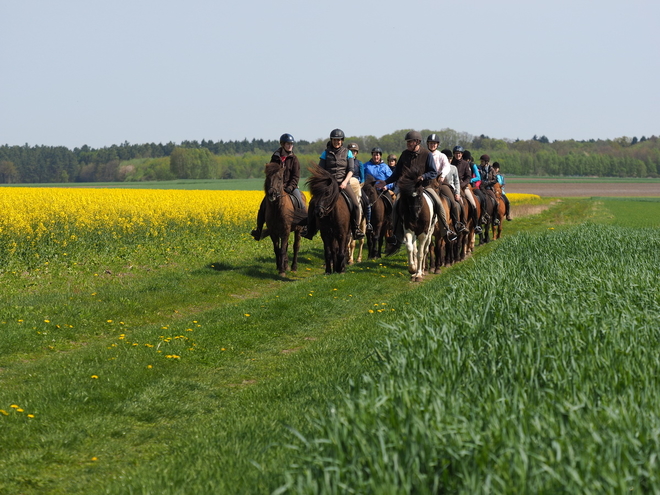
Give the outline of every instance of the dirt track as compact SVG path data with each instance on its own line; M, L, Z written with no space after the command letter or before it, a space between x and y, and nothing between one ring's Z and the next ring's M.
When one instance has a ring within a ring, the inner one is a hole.
M647 196L655 196L660 197L660 183L655 182L645 183L566 183L550 182L546 183L540 182L517 182L513 179L507 181L505 190L509 193L521 193L536 194L543 197L569 197L582 196L586 197L601 196L617 196L624 197Z

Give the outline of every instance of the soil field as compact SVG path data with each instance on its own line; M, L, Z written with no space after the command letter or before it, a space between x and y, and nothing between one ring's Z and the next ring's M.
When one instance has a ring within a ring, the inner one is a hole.
M604 196L635 197L640 196L651 197L655 196L660 198L660 182L613 183L609 182L605 183L591 182L578 183L574 182L535 182L521 181L519 182L515 179L507 179L505 191L509 193L519 193L536 194L543 197L589 197Z

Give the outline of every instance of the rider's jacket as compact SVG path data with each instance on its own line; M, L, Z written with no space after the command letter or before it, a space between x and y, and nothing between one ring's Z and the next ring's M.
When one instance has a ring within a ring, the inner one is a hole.
M464 189L469 186L472 178L472 172L469 164L465 159L457 160L455 157L451 162L452 165L456 166L458 171L460 184L460 188Z
M294 153L288 154L286 152L281 146L279 149L274 152L271 158L271 162L279 163L283 163L284 167L283 179L285 192L292 193L298 186L300 175L300 166L298 158Z
M391 176L384 181L387 185L395 182L409 169L419 176L423 177L424 185L428 185L430 181L436 178L438 174L433 159L428 150L424 149L420 147L417 151L404 150L401 155Z
M379 164L375 164L370 160L364 164L364 168L365 176L369 175L373 176L376 180L382 180L384 181L391 176L392 170L387 164L381 161ZM393 188L395 184L389 184L386 186L389 190Z
M320 156L319 166L327 171L334 176L338 183L343 182L347 174L354 171L354 158L352 152L343 146L335 149L329 141L326 148Z

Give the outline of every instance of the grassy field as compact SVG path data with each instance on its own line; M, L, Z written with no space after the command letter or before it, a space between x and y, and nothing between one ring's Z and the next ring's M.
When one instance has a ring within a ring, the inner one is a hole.
M360 493L574 491L658 491L653 452L657 450L658 415L656 350L658 234L659 201L620 201L609 199L555 201L545 212L506 223L503 240L481 247L472 258L421 284L409 284L404 255L355 265L345 275L323 276L321 241L304 242L300 272L285 279L277 277L270 243L249 238L250 220L182 230L123 250L120 241L101 243L95 253L54 257L35 265L1 270L0 317L0 493L182 493L333 493L353 490Z

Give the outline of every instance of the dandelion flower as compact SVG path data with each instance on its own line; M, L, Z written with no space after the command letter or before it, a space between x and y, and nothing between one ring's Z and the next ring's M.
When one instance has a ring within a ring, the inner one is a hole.
M32 414L27 414L27 417L29 418L33 418L36 417Z
M94 379L98 379L98 376L96 375L91 375L91 378Z

